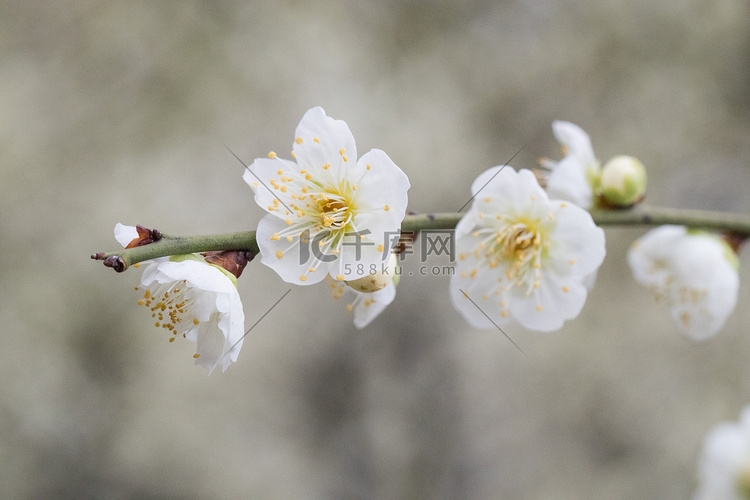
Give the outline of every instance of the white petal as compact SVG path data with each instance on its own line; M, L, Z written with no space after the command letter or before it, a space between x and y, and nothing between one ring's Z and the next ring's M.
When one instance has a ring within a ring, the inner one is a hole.
M566 204L555 201L551 204L558 206L554 213L556 224L552 233L549 237L554 248L550 250L551 255L550 259L554 261L554 267L563 272L569 272L583 278L596 271L603 261L606 254L605 237L604 231L595 224L590 214L585 210L573 204ZM570 271L562 271L566 268Z
M593 191L591 186L586 177L585 172L578 160L569 156L559 162L555 168L548 174L547 181L547 191L551 199L556 199L568 201L586 209L591 208L593 204Z
M490 271L485 267L480 267L479 263L469 252L464 259L457 262L455 274L451 277L449 287L451 298L454 306L474 328L487 329L502 325L511 321L510 316L502 317L503 308L499 304L505 298L495 294L495 290L498 286L498 278L505 272L499 268ZM457 242L457 248L466 246L466 242L470 237Z
M329 271L334 279L342 275L346 281L351 281L362 278L376 272L380 272L387 267L390 259L390 253L383 249L383 251L379 250L378 243L366 238L350 237L346 237L340 251L337 262L332 265Z
M324 255L320 248L313 248L315 244L314 233L310 235L308 242L301 242L300 238L295 236L290 243L284 235L277 239L271 239L276 234L280 234L289 227L284 221L272 215L266 215L258 224L256 238L261 254L261 263L271 268L286 282L301 285L309 285L317 283L323 280L333 266L337 264L338 258L334 255ZM316 271L309 271L312 267Z
M699 488L693 498L697 500L735 499L742 500L737 491L737 484L738 476L750 466L750 428L744 417L750 408L746 407L739 422L726 422L718 425L707 433L698 465Z
M632 244L628 252L627 259L632 273L637 282L645 286L662 288L666 287L666 279L670 274L669 261L678 240L685 236L686 230L685 226L664 225L650 231Z
M280 176L277 171L282 170L287 173L286 176L291 172L299 173L299 168L296 163L278 158L258 158L243 172L243 179L253 190L255 194L254 201L262 208L270 213L276 214L280 217L284 215L285 206L288 208L292 201L288 194L283 193L280 188L274 187L274 183L280 186ZM278 197L278 207L275 207L274 202Z
M568 150L568 156L572 156L576 158L583 167L595 164L596 160L589 135L580 127L570 122L562 121L553 121L552 125L553 133L559 143L565 146Z
M674 249L675 255L671 265L677 282L670 290L671 311L673 319L683 333L696 340L702 340L714 336L723 326L736 305L739 282L738 273L725 257L723 245L715 237L689 234L680 240Z
M357 187L354 202L357 212L354 217L354 223L358 231L363 232L374 241L389 247L396 242L402 221L405 215L408 199L407 192L410 186L408 179L404 173L395 165L385 153L379 150L371 150L361 158L357 165L367 165L370 169L365 169L360 181L355 180Z
M535 289L527 298L524 290L515 289L510 301L510 314L525 328L538 331L552 331L560 329L565 321L572 319L578 316L584 305L587 295L586 287L579 281L574 279L567 280L550 273L544 273L539 288Z
M330 164L329 173L336 178L342 179L349 165L354 165L357 160L357 152L355 142L350 130L345 122L328 117L322 107L314 107L306 112L296 129L295 142L293 148L297 160L302 168L311 168L322 169L323 165Z
M474 204L479 212L486 214L498 214L508 217L516 217L520 215L535 218L547 215L545 209L548 199L547 195L539 185L531 170L523 169L517 172L508 166L496 166L482 173L472 184L472 193L474 197Z
M359 297L355 304L354 309L354 323L357 328L361 329L368 325L373 320L394 300L396 293L396 286L391 282L384 289L371 293L362 293L354 291ZM367 300L369 305L364 305Z
M120 223L117 223L114 230L114 236L116 240L124 247L125 247L134 239L138 238L138 232L134 226L126 226Z
M156 280L163 283L186 280L193 284L193 286L205 291L228 294L237 292L236 288L232 282L225 274L215 267L208 264L197 261L191 260L180 261L176 262L167 260L155 263L155 269L159 274ZM145 271L142 279L146 279Z

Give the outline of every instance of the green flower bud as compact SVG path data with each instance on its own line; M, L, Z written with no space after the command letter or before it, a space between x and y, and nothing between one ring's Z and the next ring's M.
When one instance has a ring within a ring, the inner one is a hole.
M630 156L616 156L608 161L602 169L600 191L606 202L615 207L624 208L632 206L640 201L644 196L646 188L646 173L645 168L639 160Z

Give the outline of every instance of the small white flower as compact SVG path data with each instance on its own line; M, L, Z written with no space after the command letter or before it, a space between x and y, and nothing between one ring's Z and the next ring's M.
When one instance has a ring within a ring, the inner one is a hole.
M197 352L194 356L196 364L205 367L210 374L220 364L223 371L238 358L244 335L244 314L234 276L218 267L208 263L198 255L187 255L167 257L146 261L140 285L137 289L142 295L137 304L148 308L156 326L167 331L171 343L178 336L197 343ZM115 239L124 246L138 236L134 227L118 224L115 228Z
M494 323L500 325L514 319L527 329L549 331L561 328L564 322L577 316L585 303L587 292L585 281L596 272L606 254L604 231L595 225L589 213L574 204L549 199L530 171L497 166L490 169L479 176L472 184L473 206L456 227L456 248L459 258L450 285L451 296L455 306L472 325L479 328L491 328Z
M715 427L706 435L702 452L698 465L698 475L699 485L693 500L750 500L750 405L743 409L738 422L724 422Z
M690 232L683 226L665 225L653 230L634 242L628 254L629 265L636 281L654 291L658 299L664 299L669 304L672 318L681 332L695 340L703 340L713 336L720 330L735 307L739 285L738 262L733 250L723 241L714 235Z
M543 160L542 165L552 169L546 179L546 188L550 198L569 201L585 209L591 208L594 204L601 174L600 161L595 157L589 135L578 126L572 123L564 121L553 121L552 125L553 133L565 152L565 156L559 163L548 159Z
M307 286L321 281L329 274L339 281L356 279L365 276L360 271L386 263L391 247L396 243L407 204L408 178L382 150L373 149L358 159L354 138L345 122L328 117L322 108L316 107L306 113L297 128L292 154L297 162L280 159L272 151L267 158L256 159L242 177L255 192L255 200L268 214L260 221L257 231L257 240L262 256L261 262L275 270L284 281Z

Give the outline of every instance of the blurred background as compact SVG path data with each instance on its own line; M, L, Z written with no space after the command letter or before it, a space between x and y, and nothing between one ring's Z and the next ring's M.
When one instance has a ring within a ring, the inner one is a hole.
M513 167L533 167L540 156L560 157L550 126L553 118L573 121L589 132L602 162L617 154L634 154L648 167L650 204L750 213L750 8L745 0L701 1L528 0L463 2L446 0L70 2L0 0L0 426L0 498L254 498L367 499L371 498L676 499L689 497L695 486L696 460L704 433L719 421L734 419L750 398L750 256L742 254L739 305L720 335L700 344L679 336L666 310L632 280L625 259L627 248L646 228L607 228L608 257L582 314L558 332L543 334L512 326L505 329L526 355L498 332L471 329L449 303L447 276L416 276L419 261L407 258L396 301L366 329L357 332L343 304L330 299L327 286L296 288L249 333L237 363L210 376L192 363L193 344L171 343L136 303L137 269L119 275L89 259L90 253L118 248L111 234L115 223L141 224L173 234L200 234L254 229L263 214L241 178L243 167L224 146L248 162L271 151L290 151L296 125L306 110L318 104L351 127L360 153L383 148L411 179L410 211L453 211L465 203L472 180L485 169L505 162L521 148ZM268 269L253 261L238 282L249 328L290 288Z

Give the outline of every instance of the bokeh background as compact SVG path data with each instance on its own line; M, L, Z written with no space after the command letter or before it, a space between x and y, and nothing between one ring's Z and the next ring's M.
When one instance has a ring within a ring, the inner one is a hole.
M525 355L498 332L471 329L449 303L447 276L403 277L396 302L364 331L355 330L345 309L324 287L296 288L250 332L236 365L210 376L191 362L192 344L168 341L135 303L139 270L119 275L88 259L91 253L118 248L111 235L115 223L141 224L173 234L198 234L253 229L263 214L241 179L242 167L226 147L248 162L271 151L289 151L298 119L315 104L348 123L361 151L383 148L411 178L411 211L454 211L465 202L474 176L520 151L512 165L533 168L539 156L560 156L549 126L554 118L574 121L590 133L599 159L625 153L639 157L648 168L651 204L750 213L750 7L745 0L571 1L330 0L270 2L193 1L129 2L1 0L0 5L0 357L0 498L344 498L676 499L689 497L695 486L696 460L704 433L719 421L733 419L750 399L750 259L743 253L739 305L720 335L696 344L677 334L665 308L632 281L625 260L627 246L646 228L607 228L608 255L582 315L554 334L533 333L514 325L505 329ZM239 279L248 328L290 288L257 261ZM406 273L418 271L418 260L404 262Z

